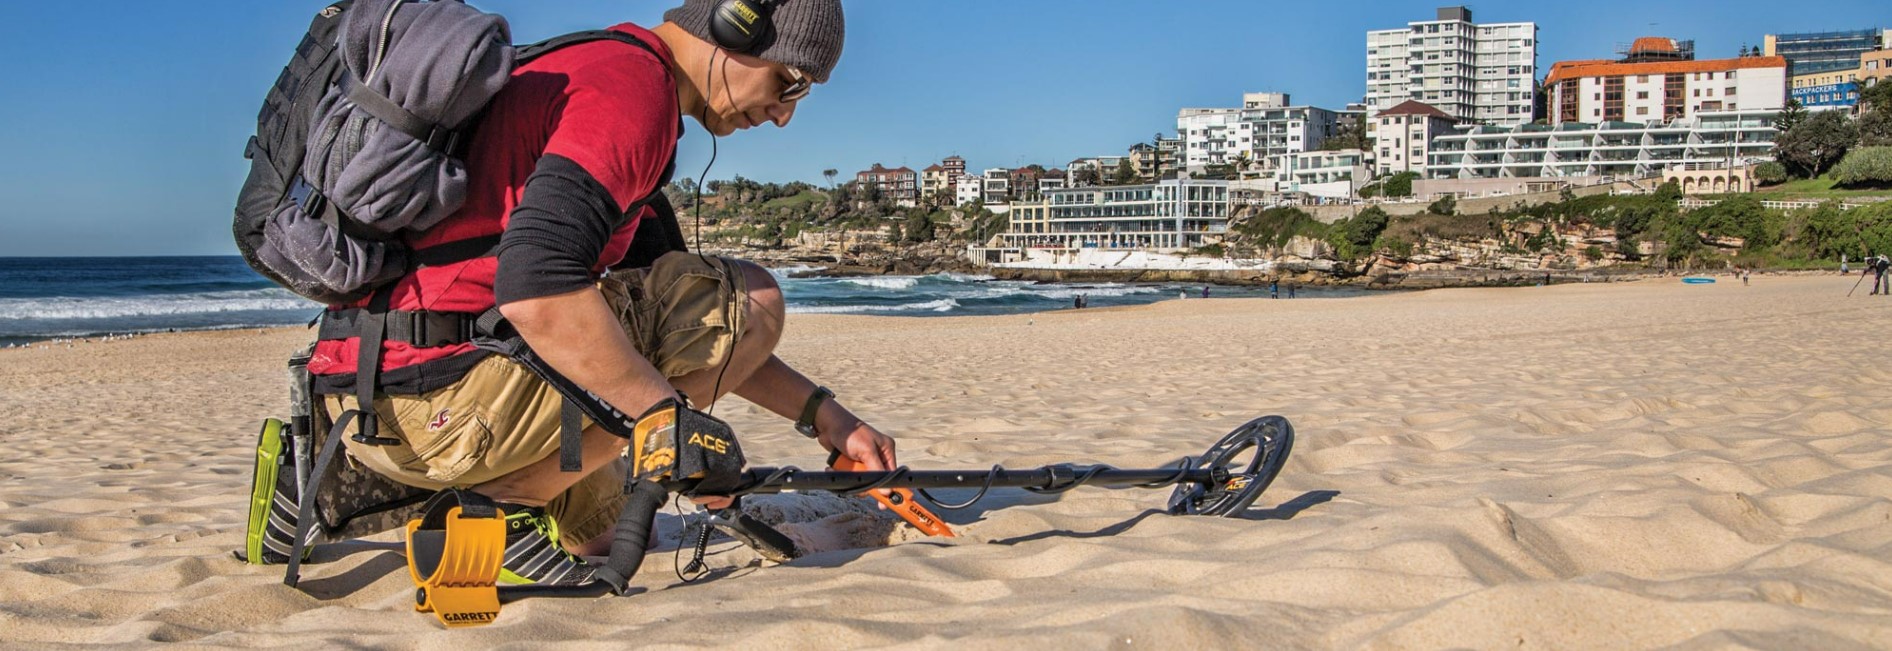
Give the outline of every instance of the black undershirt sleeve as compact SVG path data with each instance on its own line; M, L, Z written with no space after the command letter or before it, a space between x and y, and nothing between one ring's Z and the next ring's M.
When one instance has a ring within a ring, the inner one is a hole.
M497 304L566 293L592 285L597 280L592 270L613 234L626 218L606 188L576 162L558 155L544 154L527 182L519 204L512 212L498 248L498 265L494 290Z

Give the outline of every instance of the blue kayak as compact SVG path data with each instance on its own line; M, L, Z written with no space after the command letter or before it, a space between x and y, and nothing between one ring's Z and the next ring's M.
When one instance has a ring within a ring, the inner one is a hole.
M1680 280L1687 284L1712 284L1716 282L1715 278L1703 277L1685 277Z

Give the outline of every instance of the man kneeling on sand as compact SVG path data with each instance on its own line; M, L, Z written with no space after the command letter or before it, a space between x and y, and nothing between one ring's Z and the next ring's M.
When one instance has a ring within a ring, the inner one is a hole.
M786 127L813 85L826 82L840 56L844 34L840 0L788 0L772 4L773 37L737 50L712 31L718 1L688 0L652 30L627 23L609 28L649 44L648 50L605 40L569 46L523 64L489 107L466 155L473 185L465 207L428 231L460 238L501 233L496 257L420 268L393 285L390 308L479 313L495 306L544 364L622 414L643 414L677 405L707 406L731 391L798 424L798 430L872 471L896 468L895 443L772 352L784 330L784 300L770 273L746 261L678 252L665 254L648 267L617 270L649 208L626 220L621 212L639 198L654 194L668 175L684 114L717 137L768 123ZM428 490L468 488L499 503L506 514L508 538L502 581L574 584L590 580L593 569L577 556L606 554L623 501L627 439L583 418L580 472L561 472L560 437L565 397L519 361L464 342L432 345L389 338L381 344L378 391L373 403L379 441L346 440L347 454L366 469L407 486ZM320 340L308 365L328 413L343 413L354 401L359 338ZM295 524L271 521L270 536L278 538Z

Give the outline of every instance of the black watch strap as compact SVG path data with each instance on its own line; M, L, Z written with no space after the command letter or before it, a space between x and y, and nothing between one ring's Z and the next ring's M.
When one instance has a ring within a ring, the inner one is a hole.
M817 414L823 402L834 397L833 392L826 388L818 386L808 399L804 406L800 417L795 426L796 430L808 438L815 438L819 435L815 428Z

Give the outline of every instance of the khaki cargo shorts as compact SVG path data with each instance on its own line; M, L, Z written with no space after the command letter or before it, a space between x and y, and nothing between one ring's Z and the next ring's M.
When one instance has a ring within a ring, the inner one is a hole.
M474 486L506 475L558 452L562 397L538 376L504 356L494 355L479 362L459 383L421 394L387 396L375 400L381 436L402 440L399 445L375 446L344 440L350 455L365 466L395 481L430 490ZM647 268L613 272L597 284L638 351L668 378L725 363L745 328L747 289L742 272L731 260L672 252ZM623 503L622 487L625 469L622 460L592 473L547 506L567 544L580 544L612 529ZM327 396L328 413L337 414L354 405L353 397Z

